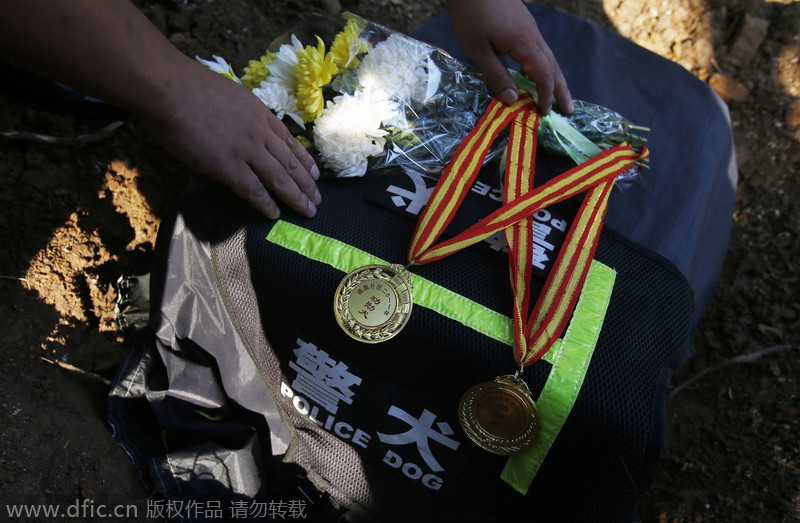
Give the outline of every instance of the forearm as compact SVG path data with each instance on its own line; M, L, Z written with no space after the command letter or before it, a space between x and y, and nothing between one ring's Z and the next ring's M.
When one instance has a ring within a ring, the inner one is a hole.
M6 59L147 118L162 118L169 110L173 89L185 70L199 65L178 51L138 9L127 0L17 0L0 3L0 52Z

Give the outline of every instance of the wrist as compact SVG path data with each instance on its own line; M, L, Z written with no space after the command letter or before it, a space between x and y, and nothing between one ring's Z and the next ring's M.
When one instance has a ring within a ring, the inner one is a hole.
M182 105L186 104L194 95L195 86L191 80L199 74L203 74L203 66L174 49L175 55L167 57L162 55L159 65L139 72L141 78L137 81L138 87L124 94L124 99L120 103L146 123L151 124L161 124L174 119Z

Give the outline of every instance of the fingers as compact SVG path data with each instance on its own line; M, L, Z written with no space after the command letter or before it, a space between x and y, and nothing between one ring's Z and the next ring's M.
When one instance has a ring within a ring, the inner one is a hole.
M279 199L299 214L306 217L313 217L317 211L317 206L321 201L321 196L315 182L319 177L319 170L311 156L290 134L279 120L274 127L270 126L272 132L267 134L262 153L255 155L248 165L262 189L259 189L246 175L241 191L241 196L268 217L273 218L277 217L279 211L272 197Z
M516 86L500 58L507 55L520 65L521 72L536 83L539 107L543 114L549 113L555 101L567 113L573 111L572 99L565 79L553 54L541 34L534 18L524 3L518 0L450 0L448 4L451 14L451 22L458 40L481 71L492 92L504 103L515 103L518 95Z
M283 164L277 157L267 152L249 165L245 165L243 170L235 175L229 185L234 192L256 210L270 219L277 219L281 213L275 198L279 199L299 214L306 217L313 217L317 211L317 205L321 202L321 197L312 177L304 168L297 170L298 159L290 160L288 166ZM312 192L310 197L305 191Z
M543 39L539 36L534 42L516 52L511 52L511 57L520 64L521 72L536 83L539 110L544 114L549 113L555 101L560 108L570 114L573 110L572 98L565 78L554 55Z
M574 113L574 106L572 97L565 78L559 68L557 76L556 76L554 88L555 100L558 105L565 113L570 114Z
M319 177L319 170L313 158L306 150L291 134L282 122L272 113L267 110L267 121L273 133L285 142L293 157L297 159L309 175L316 181Z
M261 180L252 169L248 169L243 172L237 174L228 184L231 190L258 212L263 215L272 220L277 219L280 215L280 211L278 205L272 198Z
M515 40L519 43L508 51L508 55L520 65L520 69L524 75L536 83L538 106L543 115L549 113L554 103L558 103L559 107L568 114L573 112L574 108L566 80L552 52L542 39L538 38L531 42L526 39ZM472 58L482 73L491 90L504 104L511 105L518 100L518 90L516 84L498 55L494 46L487 45L472 49Z
M516 85L505 66L491 47L487 46L486 47L474 50L472 59L483 74L485 80L496 97L500 99L505 105L513 105L518 99L518 90Z
M311 217L315 215L321 198L315 182L321 174L310 154L301 146L284 125L262 102L247 89L190 60L185 74L179 76L180 84L176 89L182 94L170 114L148 120L148 126L158 140L177 157L190 167L227 186L260 213L272 219L281 215L277 202L281 201L302 216Z

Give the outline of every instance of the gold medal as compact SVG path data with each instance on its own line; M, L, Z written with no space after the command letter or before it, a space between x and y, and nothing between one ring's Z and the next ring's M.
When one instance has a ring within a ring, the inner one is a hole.
M538 413L527 386L523 380L514 376L499 376L493 381L480 383L467 390L462 397L459 404L459 418L462 428L470 439L477 445L488 452L506 456L520 453L534 444L538 438L540 422Z
M407 322L412 308L412 277L401 265L368 265L355 270L346 276L337 287L334 300L334 311L338 323L347 334L359 341L367 343L379 343L390 339L400 332Z

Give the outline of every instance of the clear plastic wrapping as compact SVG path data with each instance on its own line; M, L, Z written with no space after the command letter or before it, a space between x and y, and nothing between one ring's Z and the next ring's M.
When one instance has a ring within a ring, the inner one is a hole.
M570 127L579 133L600 150L605 150L624 142L630 143L633 148L638 149L645 145L648 140L640 134L649 131L647 128L635 125L617 113L605 107L580 100L574 100L574 112L569 115L558 115L552 118L559 118L568 123ZM597 150L583 150L578 142L566 140L547 123L539 128L538 144L542 149L554 154L571 156L578 162L597 153ZM637 175L640 170L648 167L648 159L644 159L641 164L636 164L616 179L620 181L628 181Z
M217 56L215 62L200 60L213 69L245 85L285 122L296 137L317 155L326 171L337 177L349 177L378 172L387 167L405 167L434 174L442 171L459 145L480 119L491 100L491 94L478 71L441 50L349 13L340 17L320 16L314 17L274 41L264 56L249 63L240 79L229 64ZM576 100L574 113L566 117L552 112L541 121L539 142L548 152L569 156L578 162L622 141L631 141L634 145L644 143L633 131L642 131L611 110ZM514 72L518 85L535 96L535 85ZM500 142L490 155L503 148Z

